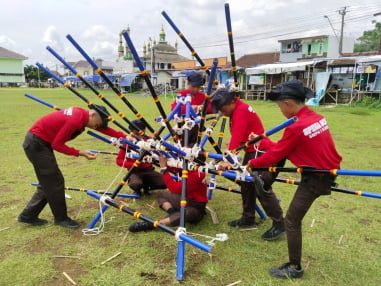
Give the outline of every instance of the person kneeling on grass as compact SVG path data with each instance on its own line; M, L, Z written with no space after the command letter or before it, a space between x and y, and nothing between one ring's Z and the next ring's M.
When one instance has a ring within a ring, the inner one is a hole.
M339 169L342 158L338 153L328 127L326 119L304 105L305 99L314 96L311 90L304 87L302 82L294 80L282 84L270 92L269 99L275 101L286 118L290 118L295 116L299 119L296 122L285 129L282 138L276 143L272 143L265 154L260 157L250 161L248 167L250 169L268 167L285 157L298 167L306 168L306 166L318 169ZM303 218L315 200L322 195L329 195L331 192L331 187L334 183L336 176L329 174L324 174L302 173L301 181L291 202L285 218L285 225L287 236L289 258L288 262L277 268L270 269L270 274L275 277L280 278L299 278L303 276L303 270L301 266L302 244L302 222Z
M48 203L54 216L55 224L68 228L76 228L80 226L79 223L68 217L64 188L64 178L58 166L53 150L71 156L82 156L89 160L96 160L96 154L86 151L81 151L66 145L67 142L75 138L83 132L86 127L96 130L104 134L112 136L118 133L114 129L107 127L109 114L105 106L91 105L91 109L87 110L77 107L72 107L54 112L47 115L38 120L30 129L26 135L23 145L26 155L33 166L40 185L28 204L17 218L19 222L35 225L43 225L49 222L37 217Z
M173 179L169 171L171 171L181 176L181 169L167 167L167 160L164 156L160 156L160 166L164 181L169 191L159 193L157 200L158 203L161 208L168 213L167 217L159 221L159 223L169 226L178 226L180 222L180 208L181 196L182 182ZM187 187L187 204L185 210L185 221L189 223L196 224L200 222L204 216L207 202L207 186L205 183L205 173L200 173L196 171L189 171L186 187ZM134 232L145 231L154 229L154 227L151 223L145 222L134 222L129 227L129 231Z
M143 189L145 194L148 194L152 190L165 189L166 187L165 183L164 183L162 174L154 170L152 163L147 162L143 162L136 168L135 168L128 181L128 185L137 195L141 195L141 189ZM120 150L116 159L116 165L129 169L132 167L136 160L132 158L126 158L126 152L129 146L125 145L126 150L120 149ZM143 131L146 129L146 124L141 120L133 120L129 127L131 131L135 134L135 136L142 140L143 138L139 133L136 127ZM118 136L120 137L126 137L125 136Z

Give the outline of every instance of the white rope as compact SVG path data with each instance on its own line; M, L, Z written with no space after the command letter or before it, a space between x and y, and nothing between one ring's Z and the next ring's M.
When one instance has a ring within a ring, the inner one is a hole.
M215 241L219 241L223 242L229 239L228 235L225 233L220 233L215 235L214 237L202 234L196 233L188 232L187 235L197 236L209 239L210 240L206 242L208 245L213 246L215 245Z
M91 229L86 228L82 230L83 235L88 236L94 236L98 235L102 232L103 232L105 224L111 221L111 219L107 221L106 220L104 213L102 210L102 206L106 204L105 200L110 197L109 196L105 194L107 193L118 178L124 169L124 165L128 157L127 152L128 154L127 150L126 150L123 162L118 173L117 174L113 179L105 191L101 196L99 200L99 211L101 215L101 220L100 218L99 226ZM115 146L116 151L120 149Z

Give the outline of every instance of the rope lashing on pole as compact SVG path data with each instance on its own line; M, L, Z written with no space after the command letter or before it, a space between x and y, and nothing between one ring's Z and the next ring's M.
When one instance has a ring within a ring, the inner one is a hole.
M113 207L117 209L122 212L126 213L132 216L136 219L139 219L152 224L155 228L159 229L176 237L176 239L180 241L185 242L205 252L210 253L212 248L211 246L203 243L191 237L184 233L176 231L169 227L163 224L159 223L159 221L151 218L129 207L122 202L119 202L106 196L107 197L103 197L95 192L88 191L87 194L92 197L98 200L102 200L102 204Z
M142 130L135 124L126 117L124 113L119 111L109 100L92 85L85 79L82 76L77 70L63 59L58 53L51 48L52 47L47 46L47 50L65 66L92 91L92 92L108 106L121 118L130 126L133 126L134 129L139 131L139 135L144 136L145 136L145 132Z
M330 187L331 191L359 196L372 198L381 199L381 194L374 193L370 192L358 191L348 189L340 188L333 186ZM296 181L295 179L289 178L288 179L276 177L275 181L292 185L300 185L300 181Z
M146 121L142 114L137 111L137 110L130 102L125 96L112 82L107 76L104 72L95 62L74 39L69 33L66 37L79 52L94 69L102 78L109 86L114 92L125 104L134 114L136 118L142 120L146 125L149 131L153 133L155 131L154 130L150 124ZM98 96L99 92L93 90Z

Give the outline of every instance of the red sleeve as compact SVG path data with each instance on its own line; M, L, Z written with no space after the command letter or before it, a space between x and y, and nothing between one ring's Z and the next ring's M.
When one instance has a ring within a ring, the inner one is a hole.
M245 116L240 116L242 117L237 117L232 121L231 132L231 137L228 148L230 150L232 150L240 146L242 142L246 142L248 138L245 138L245 134L246 135L249 122L249 118L245 118Z
M129 169L131 168L135 161L134 159L127 158L125 159L126 150L120 149L117 156L116 160L116 164L121 167L123 167ZM125 147L127 146L122 146Z
M80 130L82 129L77 126L76 126L68 121L64 125L56 135L54 139L51 144L51 147L55 150L61 153L68 155L75 156L79 157L79 150L68 146L64 143L72 139L72 134L76 131Z
M171 103L171 111L175 108L177 104L176 99Z
M262 139L259 143L259 149L262 150L267 150L271 149L275 144L276 146L276 143L272 141L268 138L266 138Z
M298 142L298 136L294 134L291 129L286 129L281 139L269 150L263 155L258 158L251 160L250 163L251 166L259 168L264 167L269 167L283 159L288 157L288 156L293 150L296 146Z
M200 184L205 177L204 173L198 174L200 173L190 173L188 174L187 185L187 197L192 193L197 191ZM182 186L182 181L177 181L173 179L169 173L170 172L165 172L163 176L164 183L165 183L168 189L171 193L181 194Z
M126 137L126 134L124 132L115 130L115 129L108 127L106 128L99 128L95 130L98 131L106 135L117 138Z
M175 181L171 176L169 173L170 172L165 172L163 176L163 178L164 182L168 189L171 193L181 194L181 190L182 182L180 181Z
M208 100L207 113L208 114L212 114L213 112L212 104L211 100Z

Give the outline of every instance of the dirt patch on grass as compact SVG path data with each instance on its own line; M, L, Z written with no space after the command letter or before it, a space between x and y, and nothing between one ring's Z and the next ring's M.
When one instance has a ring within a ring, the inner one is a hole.
M79 261L79 259L63 258L52 258L52 262L54 267L54 269L58 272L52 277L53 278L44 285L53 286L72 285L62 273L65 272L78 284L79 278L85 274L86 274L86 272L83 268Z
M25 245L25 249L28 253L33 254L41 253L44 252L52 251L56 248L50 243L49 245L48 240L46 237L38 237L35 239L31 240L26 244Z
M358 222L363 225L370 225L371 224L371 220L365 219L360 219Z
M0 193L2 193L11 192L12 190L10 187L6 186L0 186Z

